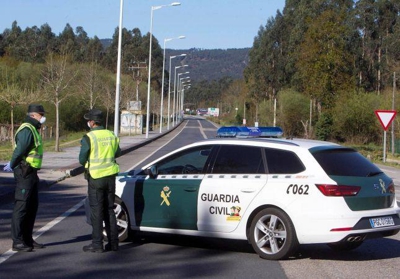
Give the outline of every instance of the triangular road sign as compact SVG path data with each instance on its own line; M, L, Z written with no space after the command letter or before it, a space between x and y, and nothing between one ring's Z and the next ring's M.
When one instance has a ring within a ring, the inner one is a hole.
M375 113L377 116L381 124L385 131L386 131L396 115L396 111L388 110L376 110Z

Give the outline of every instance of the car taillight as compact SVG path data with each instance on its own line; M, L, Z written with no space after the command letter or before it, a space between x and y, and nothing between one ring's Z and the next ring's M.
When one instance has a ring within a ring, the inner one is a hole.
M323 194L326 196L356 196L362 187L358 186L351 186L337 185L317 184L317 187L321 192Z
M389 184L388 188L388 192L392 194L395 194L395 190L394 183L393 181Z

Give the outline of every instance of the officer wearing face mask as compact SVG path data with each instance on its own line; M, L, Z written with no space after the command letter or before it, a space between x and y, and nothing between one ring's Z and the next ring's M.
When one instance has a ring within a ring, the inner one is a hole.
M15 133L15 147L10 162L4 167L4 171L14 172L14 177L16 181L15 197L11 228L11 233L13 242L12 247L13 251L29 252L33 249L40 249L45 247L44 245L36 242L32 237L34 225L38 208L38 190L39 180L37 172L41 167L42 163L43 151L42 139L39 130L46 119L44 115L45 113L43 106L36 104L31 104L28 108L27 117Z
M79 157L79 162L85 166L85 177L88 181L88 197L91 213L90 217L92 225L92 244L83 247L84 252L102 253L104 250L109 251L118 251L118 232L116 218L114 210L115 192L115 178L119 171L119 166L115 159L121 155L121 150L119 146L119 138L114 135L114 133L102 127L103 115L101 110L93 109L84 115L84 117L90 130L81 140L81 147ZM103 221L104 221L108 242L103 248Z

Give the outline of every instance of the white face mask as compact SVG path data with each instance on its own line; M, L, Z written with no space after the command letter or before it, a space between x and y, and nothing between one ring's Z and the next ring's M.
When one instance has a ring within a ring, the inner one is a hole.
M90 122L88 120L87 124L90 129L91 129Z
M43 115L39 121L41 124L44 124L46 120L46 117L44 116Z

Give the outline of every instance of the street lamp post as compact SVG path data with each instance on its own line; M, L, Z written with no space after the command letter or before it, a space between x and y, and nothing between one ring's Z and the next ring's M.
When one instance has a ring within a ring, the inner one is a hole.
M168 113L167 130L171 129L170 128L170 97L171 91L170 93L171 85L171 67L172 59L176 58L177 57L183 57L187 55L185 54L180 54L182 55L170 56L169 68L169 72L168 93Z
M168 5L152 6L151 9L150 31L149 54L149 60L148 79L148 83L147 102L146 123L146 138L148 138L149 127L150 109L150 97L151 77L151 68L152 48L152 36L153 30L152 32L153 24L153 11L164 7L173 6L178 6L181 4L178 2L174 2Z
M184 99L185 91L186 89L190 89L191 85L190 83L186 83L188 84L184 84L182 90L182 111L184 111Z
M178 97L177 101L177 105L179 113L180 118L181 120L181 113L183 110L183 89L185 85L189 82L190 82L190 77L188 76L186 77L180 78L178 84L179 89L177 91Z
M176 91L176 87L177 87L176 83L176 79L177 75L176 74L176 70L183 67L187 67L189 65L183 65L181 66L177 66L175 67L174 82L174 89L173 94L174 92L173 99L173 126L175 126L175 102L176 104L175 97L177 92Z
M114 128L114 133L117 137L118 136L119 128L119 109L120 89L120 83L121 63L121 55L122 35L122 31L123 11L123 0L120 0L120 9L119 30L118 47L117 68L116 85L115 106Z
M160 133L162 133L163 114L163 102L164 88L165 64L166 41L170 41L174 39L183 39L186 37L184 36L180 36L175 38L170 38L164 39L164 44L163 59L162 78L162 87L161 91L160 114Z
M181 89L181 98L180 96L181 104L181 111L184 111L184 91L185 89L190 87L191 83L190 85L190 78L188 77L189 79L182 82Z
M176 91L176 106L177 110L179 108L178 105L179 105L178 98L179 96L178 95L180 86L179 82L177 86L175 83L175 87L174 94ZM174 95L174 124L177 120L177 116L176 115L177 111L175 111L175 93ZM184 73L179 73L178 76L178 83L180 80L180 75L187 74L191 73L190 72L186 72Z

